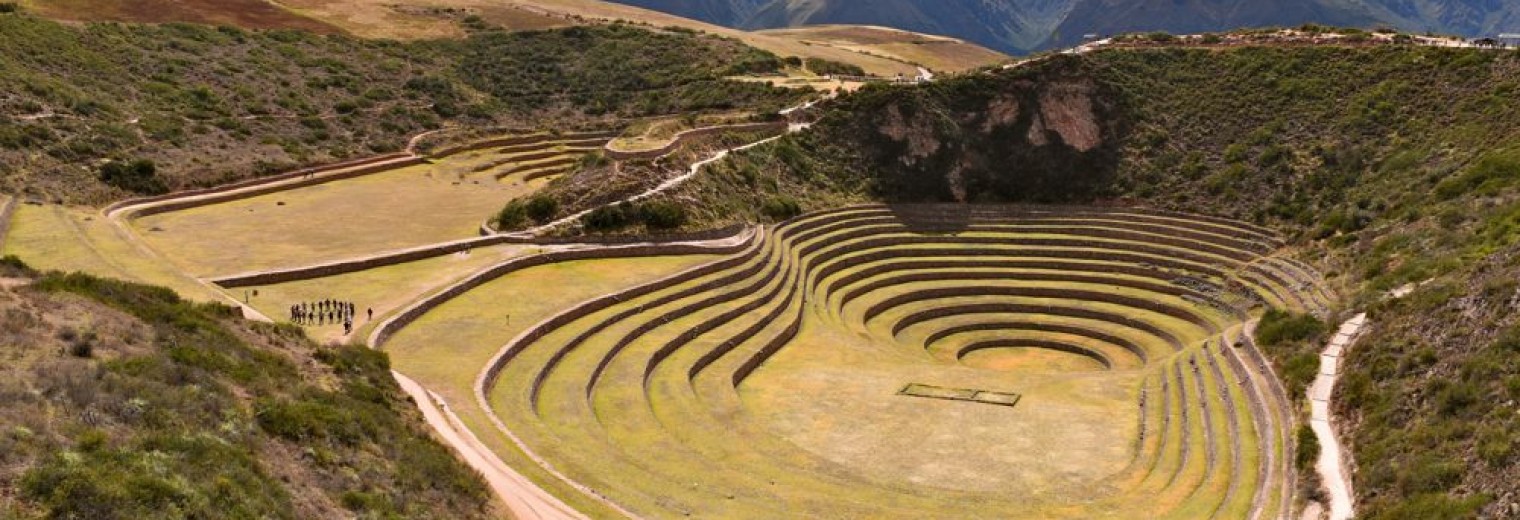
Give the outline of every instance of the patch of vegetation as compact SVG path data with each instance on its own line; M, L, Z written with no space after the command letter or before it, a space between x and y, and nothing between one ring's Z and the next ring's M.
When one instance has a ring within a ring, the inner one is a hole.
M724 223L755 216L768 198L785 196L811 208L864 200L1082 203L1124 201L1146 206L1239 218L1283 230L1297 247L1350 290L1356 307L1371 306L1374 327L1346 359L1335 411L1356 426L1351 442L1361 469L1356 488L1366 517L1505 515L1509 506L1482 497L1513 496L1512 457L1502 446L1519 443L1516 412L1503 404L1520 398L1520 363L1504 334L1514 322L1515 284L1520 234L1520 162L1513 144L1520 141L1520 103L1513 71L1520 68L1520 55L1474 50L1385 45L1360 47L1107 50L1080 56L1057 56L1019 69L953 78L923 86L866 88L833 102L810 132L787 137L715 165L680 191L703 222ZM1327 326L1308 317L1273 314L1264 320L1261 341L1296 397L1317 371L1316 349ZM1075 151L1045 120L1035 127L1044 92L1062 92L1068 117L1091 103L1093 126L1066 126L1098 135L1095 148ZM1392 288L1429 281L1400 302L1376 304ZM1461 465L1462 473L1422 464L1426 454Z
M311 164L399 151L410 136L451 123L458 127L560 127L604 127L613 117L731 109L771 111L808 94L804 91L722 79L737 67L761 72L782 66L779 58L734 41L705 35L650 30L622 24L510 33L485 26L461 40L397 42L283 30L249 31L183 24L61 24L33 16L0 16L0 90L9 94L0 103L0 172L25 173L0 177L0 190L69 203L101 203L129 195L214 185ZM112 158L138 158L155 164L157 181L108 182L79 164L98 164Z
M156 165L150 160L138 159L131 161L109 161L100 167L100 180L106 184L130 192L143 195L157 195L169 192L168 188L157 175Z
M582 218L581 223L585 229L592 232L605 233L622 231L626 228L641 225L652 231L666 231L678 228L686 223L687 215L684 208L676 203L664 201L654 201L639 203L624 202L605 206L593 210Z
M775 55L712 36L649 31L621 23L535 32L490 32L478 34L462 43L459 76L476 89L491 94L503 104L517 110L542 110L563 103L585 108L588 113L642 116L712 109L721 110L747 106L779 108L795 97L797 92L760 83L723 80L723 76L744 72L778 71L782 62Z
M0 417L7 426L0 440L0 484L21 517L82 518L310 518L343 516L480 518L488 516L489 494L482 480L430 437L418 413L393 382L385 354L360 346L318 347L292 327L243 322L235 308L186 302L168 290L74 274L50 273L0 299L5 332L9 337L6 367L0 367ZM50 325L28 314L42 304L55 318L88 320L103 330L80 332L72 325L49 334ZM89 344L90 356L79 356L70 345ZM351 493L363 493L363 503L351 499Z
M821 58L808 58L802 62L808 71L818 75L839 76L866 76L865 70L859 66Z

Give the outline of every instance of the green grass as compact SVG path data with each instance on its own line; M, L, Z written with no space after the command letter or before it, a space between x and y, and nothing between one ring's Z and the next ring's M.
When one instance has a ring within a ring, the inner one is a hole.
M601 507L568 488L524 458L508 440L498 433L474 402L473 381L488 359L514 335L562 308L609 291L666 275L711 259L699 257L673 257L667 258L590 261L573 262L533 268L498 279L445 304L398 333L383 347L393 360L394 367L440 395L482 441L515 468L582 511L600 511Z
M492 158L488 151L447 158L440 161L244 199L133 219L130 223L137 234L181 268L198 276L221 276L275 268L304 266L479 236L482 217L514 197L532 192L535 184L507 184L471 175L473 166Z
M915 326L895 338L888 324L911 309L930 309L948 302L1037 301L1041 298L965 297L911 304L860 324L860 311L873 302L908 291L957 286L967 281L914 282L873 292L839 309L838 297L821 291L803 305L800 297L765 296L799 282L794 269L823 265L796 252L809 243L844 247L866 242L836 236L863 226L839 226L838 230L793 244L781 238L748 262L728 269L739 274L757 262L765 269L703 292L651 307L662 297L720 278L723 272L629 299L569 323L528 344L510 359L489 395L495 413L536 452L555 468L640 514L771 515L784 503L787 511L813 515L921 516L928 510L966 512L943 504L975 500L980 515L994 512L1047 516L1118 516L1133 513L1138 504L1157 514L1207 513L1219 506L1235 477L1220 384L1209 372L1188 385L1188 400L1212 399L1213 442L1221 457L1213 469L1205 468L1201 409L1191 411L1186 465L1171 457L1143 488L1105 489L1095 495L1082 483L1107 482L1136 461L1132 407L1142 382L1153 369L1082 372L984 370L935 357L914 338L961 321L945 320ZM893 398L905 382L1017 392L1024 396L1017 408ZM799 337L736 388L732 376L742 360L782 329L795 308L804 316ZM1063 302L1062 305L1108 310L1123 316L1137 315L1179 334L1190 345L1211 336L1211 331L1179 320L1113 304ZM989 287L1070 287L1134 296L1191 308L1179 298L1104 284L1002 281L970 282ZM1231 393L1242 430L1239 448L1259 450L1242 393ZM665 321L661 315L715 294L743 290L734 301L700 305L693 313ZM701 371L692 372L734 332L754 324L759 333L733 339L732 350ZM1239 511L1255 491L1255 473L1241 474L1229 511ZM746 310L718 328L683 340L682 333L742 307ZM583 343L571 341L630 308L641 310L594 332ZM1235 322L1209 309L1196 309L1220 330ZM1166 367L1170 348L1152 343L1156 364ZM1253 470L1260 461L1253 453L1241 455L1240 467ZM760 321L771 309L783 310L782 320ZM655 364L672 340L682 345ZM1179 430L1168 445L1171 451L1182 443ZM848 210L859 219L872 211ZM889 274L854 281L862 285ZM620 338L632 338L626 346L615 346ZM1023 271L1005 271L1013 281Z
M169 290L77 274L48 273L6 298L8 320L25 313L24 300L67 315L87 315L101 332L95 352L85 357L45 355L8 369L7 382L58 390L58 398L18 396L0 409L10 426L1 457L13 486L7 508L19 507L23 517L135 518L164 515L203 518L299 518L341 515L487 517L490 495L483 481L428 435L419 415L394 384L386 355L356 346L321 350L289 328L244 322L231 307L185 301ZM57 317L44 314L30 329L12 337L51 352ZM349 493L364 493L362 504L349 499Z

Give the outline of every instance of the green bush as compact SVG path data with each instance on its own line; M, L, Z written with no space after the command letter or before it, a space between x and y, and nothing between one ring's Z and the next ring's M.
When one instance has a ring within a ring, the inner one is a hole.
M21 6L15 2L0 2L0 14L4 14L17 13L21 11Z
M1327 332L1326 324L1311 314L1296 314L1274 309L1268 311L1262 318L1256 330L1256 339L1258 343L1268 346L1282 345L1294 342L1312 341L1318 339Z
M528 216L526 203L519 199L512 201L505 205L495 218L497 228L503 230L511 230L516 229L524 225L528 220Z
M1320 455L1321 447L1318 439L1309 424L1301 424L1298 429L1296 435L1295 467L1302 472L1313 468Z
M618 230L633 224L637 217L636 212L632 210L631 205L625 203L623 204L602 206L591 211L581 218L582 223L585 228L594 232L606 232Z
M657 201L644 204L640 206L639 212L645 225L652 229L661 230L675 229L685 224L687 217L684 207L674 202L662 201Z
M802 211L800 204L796 199L790 197L780 196L767 199L761 209L761 213L773 221L783 221L800 215Z
M804 62L807 69L811 72L818 75L829 75L862 76L866 75L865 70L859 66L820 58L807 58Z
M544 195L536 195L527 201L524 210L527 217L540 224L545 224L552 220L557 214L559 210L559 205L558 201L551 197Z
M1424 520L1472 518L1477 511L1491 500L1486 496L1454 497L1444 493L1431 493L1414 496L1391 506L1376 507L1365 516L1370 520Z
M144 159L138 159L131 161L110 161L101 166L99 172L99 179L106 184L131 192L144 195L157 195L167 193L169 189L156 174L157 170L153 161Z

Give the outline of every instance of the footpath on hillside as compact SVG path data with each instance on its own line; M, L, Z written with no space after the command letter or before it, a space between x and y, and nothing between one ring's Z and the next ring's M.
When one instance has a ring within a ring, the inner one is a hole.
M1367 313L1360 313L1342 323L1321 354L1319 374L1308 390L1311 407L1310 425L1319 442L1321 449L1316 468L1329 495L1329 520L1345 520L1354 516L1353 489L1348 469L1348 461L1335 433L1330 403L1334 387L1338 379L1341 360L1349 348L1360 335L1367 320Z

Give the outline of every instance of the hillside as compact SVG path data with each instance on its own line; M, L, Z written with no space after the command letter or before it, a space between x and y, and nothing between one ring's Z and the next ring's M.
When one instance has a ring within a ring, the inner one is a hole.
M386 355L359 346L318 347L296 328L246 322L229 307L186 303L167 290L70 274L29 272L12 257L6 260L0 308L6 340L0 350L6 361L0 368L0 489L0 518L336 518L340 517L479 518L493 516L490 494L481 479L431 436L418 411L393 382Z
M721 79L740 72L778 70L782 65L776 56L717 37L612 25L510 33L476 21L468 38L400 43L293 31L247 31L191 25L66 25L22 14L0 14L0 113L0 188L42 201L97 204L127 196L217 184L305 165L402 150L414 134L447 127L613 127L620 118L742 108L774 110L808 93ZM139 182L107 174L106 161L150 161ZM552 67L534 66L547 58L555 61Z
M1131 204L1238 217L1285 230L1303 258L1319 266L1352 295L1347 308L1371 306L1374 329L1349 359L1337 411L1352 423L1350 443L1357 458L1356 491L1368 518L1432 518L1479 510L1489 517L1512 513L1518 463L1511 450L1520 418L1509 404L1520 396L1520 352L1513 348L1520 234L1520 135L1514 77L1520 58L1511 53L1386 46L1369 48L1279 48L1119 50L1052 59L1033 66L913 87L867 88L836 101L813 129L739 155L669 195L668 201L694 209L694 221L711 222L772 218L866 200ZM1424 283L1403 301L1377 304L1384 291L1410 283ZM1284 370L1303 349L1273 349Z
M735 27L762 29L828 24L878 25L965 39L1003 52L1022 53L1077 45L1086 34L1112 35L1127 32L1166 31L1177 33L1198 33L1246 27L1289 26L1311 23L1359 27L1389 26L1408 31L1479 36L1520 30L1520 3L1477 0L1041 0L1029 2L954 0L896 0L865 2L830 0L621 0L629 4Z
M471 17L512 31L549 29L623 21L655 27L678 27L740 40L746 44L783 56L816 58L853 64L879 76L912 75L915 66L896 57L826 46L814 46L786 36L759 34L708 22L697 2L680 9L682 16L599 0L514 0L505 2L486 0L410 0L401 2L376 0L239 0L232 2L149 0L115 0L104 3L91 2L87 9L75 0L26 0L20 3L26 9L54 19L88 21L119 21L153 23L180 22L225 25L253 29L298 29L326 33L342 32L363 38L410 40L465 37L469 33L459 22ZM930 61L942 63L972 54L986 56L979 61L955 65L954 71L1003 61L1003 56L972 44L960 44L929 48Z

